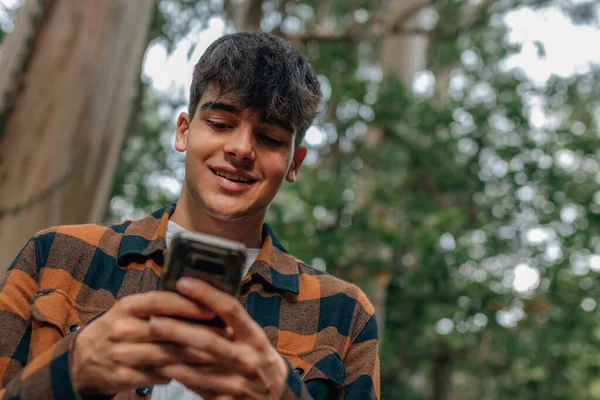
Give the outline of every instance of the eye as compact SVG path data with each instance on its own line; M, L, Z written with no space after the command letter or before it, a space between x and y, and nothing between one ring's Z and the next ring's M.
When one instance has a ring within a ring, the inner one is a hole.
M210 120L206 120L207 124L217 131L223 131L228 130L233 128L234 127L230 124L223 123Z
M282 141L275 139L271 137L266 134L260 134L259 137L264 143L271 146L278 147L283 146L284 143Z

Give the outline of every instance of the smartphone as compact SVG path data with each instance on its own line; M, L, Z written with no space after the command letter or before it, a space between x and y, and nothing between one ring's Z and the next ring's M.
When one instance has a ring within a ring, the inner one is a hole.
M178 232L173 237L167 253L165 265L162 271L160 288L163 290L176 291L176 281L183 277L190 277L202 280L227 293L235 296L238 292L242 275L246 260L246 246L242 243L205 234L190 232ZM209 326L225 327L223 321L218 317L209 321L195 321Z

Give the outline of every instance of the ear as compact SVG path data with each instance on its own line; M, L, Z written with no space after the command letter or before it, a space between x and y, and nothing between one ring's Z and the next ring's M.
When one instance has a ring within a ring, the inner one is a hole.
M180 152L185 152L187 149L187 143L190 125L191 123L188 113L183 112L179 114L177 121L175 146L175 149Z
M286 176L286 180L291 183L295 182L296 178L297 178L298 172L306 156L307 152L307 148L304 146L298 146L294 153L293 159Z

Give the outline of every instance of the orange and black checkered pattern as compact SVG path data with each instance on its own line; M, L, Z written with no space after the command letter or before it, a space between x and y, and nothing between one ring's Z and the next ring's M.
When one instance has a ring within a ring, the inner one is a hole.
M176 205L172 204L142 219L114 225L96 225L62 226L38 232L24 247L0 282L0 399L23 400L48 399L79 399L73 390L69 370L69 355L79 327L83 327L127 295L157 290L166 247L166 227ZM242 282L240 300L254 320L262 326L272 344L288 361L289 369L285 399L379 399L379 371L377 326L372 305L359 288L311 268L289 254L278 242L266 223L263 230L264 241L259 255ZM118 400L151 398L151 391L134 390L117 394Z

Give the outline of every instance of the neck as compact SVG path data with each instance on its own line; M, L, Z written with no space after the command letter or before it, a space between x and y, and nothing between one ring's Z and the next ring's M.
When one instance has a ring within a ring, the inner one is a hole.
M170 219L184 229L207 234L241 242L248 248L260 248L262 244L262 228L264 220L264 213L236 220L231 220L221 219L207 213L204 209L197 205L182 192L174 212Z

